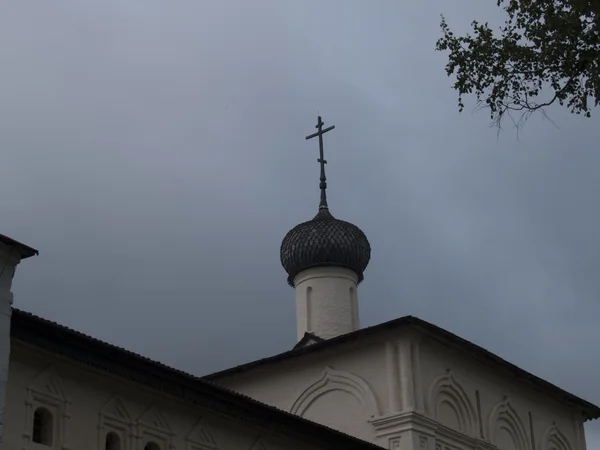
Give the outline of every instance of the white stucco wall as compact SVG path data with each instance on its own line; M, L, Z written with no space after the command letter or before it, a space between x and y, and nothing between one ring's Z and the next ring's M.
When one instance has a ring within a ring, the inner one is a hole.
M585 450L583 419L575 409L565 403L513 376L500 372L432 339L421 336L416 338L415 347L419 363L416 381L417 396L423 399L423 406L425 414L446 426L471 436L495 443L503 450L530 449L535 446L534 450Z
M500 373L436 340L409 330L395 330L341 345L217 380L226 387L385 447L400 450L444 450L494 448L505 450L585 450L582 419L571 407L551 398L548 394L539 392L513 377Z
M216 381L229 388L278 407L371 442L377 442L375 431L368 422L373 418L390 412L384 345L380 342L363 341L359 344L310 354L277 364L262 367L235 377Z
M12 280L17 266L20 261L20 256L17 251L0 242L0 446L7 448L3 444L3 440L5 428L4 425L5 422L4 417L7 381L9 368L10 352L10 330L11 306L13 302L13 295L11 291Z
M359 329L359 321L357 291L358 276L351 270L338 267L317 267L302 271L294 278L296 304L297 330L297 339L301 340L306 332L313 333L322 338L327 339Z
M224 450L229 449L252 450L316 450L311 447L251 427L242 423L187 404L158 392L153 391L37 350L20 343L13 342L7 396L5 449L62 450L105 450L105 438L108 432L116 432L122 439L121 450L142 450L149 439L159 444L160 450ZM53 445L49 447L32 442L33 413L39 405L51 411L55 419Z
M374 345L370 342L362 342L362 344L317 354L312 354L279 364L275 367L267 366L232 379L225 380L223 384L232 389L288 411L296 413L354 436L373 442L375 438L374 429L367 423L371 418L386 413L389 409L384 348L380 345ZM330 403L335 405L336 414L331 414ZM363 419L357 424L357 417Z

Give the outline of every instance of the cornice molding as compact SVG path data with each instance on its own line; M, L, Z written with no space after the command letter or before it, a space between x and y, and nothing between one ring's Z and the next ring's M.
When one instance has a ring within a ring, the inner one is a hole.
M408 432L415 432L420 435L442 440L448 443L458 445L464 445L470 448L481 450L498 450L493 444L474 437L469 436L444 426L422 414L415 411L409 411L400 413L381 416L370 421L375 429L378 438L390 438Z

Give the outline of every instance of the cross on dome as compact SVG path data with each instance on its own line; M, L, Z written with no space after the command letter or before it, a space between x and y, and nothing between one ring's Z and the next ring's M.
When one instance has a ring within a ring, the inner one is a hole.
M326 196L326 187L327 189L325 170L325 165L327 162L324 157L323 135L329 131L335 129L335 126L331 126L323 130L324 121L323 123L321 116L318 116L318 124L314 127L318 129L317 132L306 137L305 139L308 140L318 136L319 138L319 152L320 156L317 160L320 164L320 184L321 196L320 200L319 209L328 209L327 201Z
M304 270L317 267L339 267L349 269L357 275L357 284L363 280L363 273L369 263L371 250L367 237L358 227L348 222L335 218L329 210L326 195L326 183L325 166L327 162L324 157L323 142L323 135L327 132L333 130L335 126L325 127L320 115L316 127L318 131L306 137L307 140L319 137L319 160L321 171L320 181L321 197L318 213L310 220L297 225L289 231L283 240L280 249L280 256L281 262L288 275L288 283L293 287L295 277Z

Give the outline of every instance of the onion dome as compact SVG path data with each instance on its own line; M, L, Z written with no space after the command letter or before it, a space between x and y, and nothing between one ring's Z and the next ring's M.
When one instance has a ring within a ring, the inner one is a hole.
M320 207L318 213L312 220L299 224L289 231L282 242L280 250L281 263L288 275L288 284L292 287L294 278L302 271L313 267L330 266L349 268L357 274L359 283L364 280L363 274L370 260L371 249L366 235L356 226L348 222L334 218L327 207Z
M297 275L304 270L315 267L332 266L348 268L356 273L358 278L358 284L364 279L363 273L369 263L371 251L370 245L366 236L358 227L348 222L334 218L330 212L327 204L325 167L326 161L323 154L323 134L335 128L334 125L324 130L320 115L316 127L319 131L305 138L319 137L320 157L318 161L321 167L320 186L321 196L318 214L311 220L300 224L289 231L282 241L280 252L281 263L288 275L288 284L294 287L294 280Z

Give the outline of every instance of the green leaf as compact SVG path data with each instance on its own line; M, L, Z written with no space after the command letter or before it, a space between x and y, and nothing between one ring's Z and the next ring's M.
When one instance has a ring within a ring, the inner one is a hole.
M476 20L471 23L472 32L461 36L454 35L443 15L440 22L442 36L436 43L435 50L449 53L446 68L447 75L456 77L453 88L458 92L458 111L464 110L463 95L470 94L475 96L478 108L489 108L491 118L499 128L504 117L511 117L516 125L522 125L529 115L535 112L544 112L544 108L554 103L567 107L570 112L588 117L592 116L590 106L598 106L600 100L600 0L498 0L497 5L505 11L507 18L503 26L495 33L487 23L481 24ZM515 121L514 114L521 114L520 119Z

